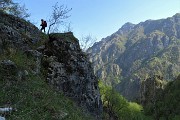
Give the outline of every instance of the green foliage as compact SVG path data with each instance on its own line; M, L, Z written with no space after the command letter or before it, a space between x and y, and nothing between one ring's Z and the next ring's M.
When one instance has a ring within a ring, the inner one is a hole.
M104 117L107 115L108 115L110 119L111 117L115 118L113 117L118 117L119 114L126 105L127 107L127 101L119 94L113 89L111 87L107 86L105 86L100 80L99 85L100 89L101 97L102 100L105 113L107 113Z
M113 89L111 88L113 87L105 86L100 80L99 85L100 89L101 97L103 103L104 111L103 115L103 119L108 120L112 118L114 119L123 120L151 120L153 119L149 116L146 116L144 115L142 106L136 103L129 102L121 95Z
M54 91L45 83L44 79L41 75L39 76L29 75L27 79L24 81L19 81L10 86L6 86L6 81L0 81L0 95L1 97L0 102L0 106L2 106L8 102L9 106L10 106L17 109L18 110L12 113L8 116L8 119L27 120L36 120L40 119L49 120L60 119L64 117L62 116L65 116L64 120L79 120L90 119L89 117L85 116L83 116L82 111L78 109L78 107L70 100L66 98L60 93L58 93Z
M153 31L150 35L150 36L154 37L153 36L159 35L164 36L166 34L158 30Z
M74 36L72 32L68 32L66 33L51 33L49 36L52 38L50 39L57 38L65 41L74 42L78 42L78 39L74 37Z
M17 111L15 111L6 116L7 119L14 120L53 120L57 119L70 120L88 120L93 119L89 116L91 115L84 114L82 110L78 108L76 104L71 100L67 98L59 92L57 92L54 90L47 84L44 76L40 74L35 76L31 71L33 66L35 66L35 61L33 57L27 57L22 51L14 50L12 48L12 50L0 56L0 61L5 59L9 59L14 62L17 66L18 71L19 70L27 70L28 74L24 79L20 80L12 80L4 79L3 76L2 72L0 72L0 105L1 107L5 107L9 106L17 109ZM15 76L18 74L12 74Z
M157 93L157 99L154 105L150 105L145 107L145 113L149 115L153 115L154 117L154 119L160 119L164 120L165 119L175 120L179 118L180 112L180 95L179 96L180 90L180 74L179 76L176 80L169 82L163 91L159 93Z
M1 34L0 37L3 42L3 51L0 51L0 60L11 60L15 65L15 71L11 72L11 71L7 69L9 74L3 71L7 71L0 68L0 107L12 107L18 110L11 113L5 114L6 118L10 120L62 120L60 119L67 120L87 120L94 119L90 115L86 113L80 108L71 100L66 97L60 92L58 92L52 88L46 81L46 77L45 77L43 72L46 72L46 70L42 68L41 74L35 75L33 73L33 69L37 66L37 62L35 57L31 56L27 56L24 52L19 50L19 48L16 49L17 46L16 41L24 45L33 50L37 49L37 47L44 45L48 40L48 36L42 33L39 33L39 30L33 25L27 22L12 15L8 15L1 11L2 12L0 22L1 22L0 26L3 26L4 28L8 27L7 31L13 34L12 35L8 33ZM62 33L62 38L70 40L78 40L71 34L65 34L69 37L64 36L66 35ZM24 74L22 79L18 79L21 73ZM18 38L16 38L16 31L18 35ZM22 73L26 71L27 74ZM8 78L11 77L11 79Z
M2 54L1 55L0 60L7 60L7 59L12 61L16 63L17 67L18 65L20 69L32 70L30 69L32 68L35 66L35 62L34 58L30 57L32 58L27 58L27 56L21 51L15 49L9 48L7 48L5 52Z
M111 72L108 76L107 74L107 77L105 81L104 82L105 84L110 86L114 87L121 82L121 78L117 76L114 76Z
M30 45L32 48L32 49L36 49L35 50L39 47L46 44L47 41L49 40L48 35L47 35L43 33L39 33L39 38L40 38L38 42L37 40L37 42Z
M143 107L142 106L138 104L133 102L129 102L128 108L125 110L127 110L125 115L124 118L128 120L152 120L151 116L145 116L143 112Z

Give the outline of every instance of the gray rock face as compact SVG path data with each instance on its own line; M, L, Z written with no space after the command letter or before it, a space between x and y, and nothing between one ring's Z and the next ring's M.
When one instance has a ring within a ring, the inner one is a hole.
M39 32L38 28L24 20L18 18L10 15L8 15L0 11L0 34L0 53L1 53L7 48L14 48L23 50L27 50L30 49L30 44L39 40L39 36L40 32Z
M141 96L141 103L143 106L147 106L153 104L155 104L156 101L158 96L158 93L162 92L165 87L166 83L161 76L156 75L154 76L153 76L143 81L142 82L140 90Z
M118 31L107 37L102 39L100 42L96 43L90 48L88 49L88 53L90 53L90 60L93 64L93 67L96 74L101 79L107 84L110 85L112 84L114 79L118 78L121 82L116 87L120 93L128 99L131 100L136 96L137 99L140 94L139 92L140 86L139 81L144 80L148 76L152 74L158 74L162 75L164 79L170 81L177 77L180 70L180 13L173 16L165 19L155 20L148 20L144 22L134 25L130 23L127 23L121 27ZM116 64L116 67L111 68Z
M98 85L98 81L93 72L93 70L91 64L87 59L86 55L80 50L79 44L77 40L72 34L73 33L68 33L64 34L53 34L50 36L50 40L46 45L44 52L43 64L48 70L47 76L47 80L52 86L58 90L62 91L65 95L71 98L77 102L80 106L84 106L91 113L97 116L101 114L102 110L102 106L100 96Z
M2 55L0 63L0 79L4 84L3 91L12 87L18 83L22 83L21 80L26 81L30 79L33 74L38 76L47 75L47 80L49 84L58 90L62 91L65 95L73 99L76 103L84 108L85 112L88 112L94 115L99 120L102 112L102 107L98 85L98 81L95 76L92 69L91 64L87 59L86 55L81 50L79 46L78 40L70 33L62 34L54 34L50 37L50 41L44 45L44 41L48 40L48 36L40 32L37 27L24 20L15 17L10 15L5 14L0 11L0 55ZM63 112L57 113L56 119L65 119L70 113L62 111ZM42 67L42 63L45 68L44 70ZM41 39L43 41L37 41Z

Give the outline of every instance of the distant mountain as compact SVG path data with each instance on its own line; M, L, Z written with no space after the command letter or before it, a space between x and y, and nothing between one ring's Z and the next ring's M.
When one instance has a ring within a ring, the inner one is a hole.
M88 49L88 53L90 53L90 59L94 66L94 70L98 77L103 80L105 84L111 85L115 85L119 92L127 98L130 99L139 98L139 93L141 81L147 78L152 75L157 74L161 76L168 81L172 80L177 77L180 72L180 13L178 13L173 16L165 19L155 20L148 20L135 25L136 24L128 23L124 24L118 31L96 43L90 48Z

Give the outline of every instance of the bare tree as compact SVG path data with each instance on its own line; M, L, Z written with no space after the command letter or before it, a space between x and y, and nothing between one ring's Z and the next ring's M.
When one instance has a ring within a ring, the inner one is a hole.
M70 17L71 16L67 14L72 10L72 8L70 9L67 8L67 6L61 5L59 7L58 3L58 1L53 7L52 15L51 16L49 20L49 26L47 34L48 33L49 34L51 30L52 27L55 26L57 27L58 25L63 23L64 21L64 19L66 19Z
M13 4L12 0L0 0L0 10L4 11L4 12L8 10L9 10L10 6Z
M30 15L31 14L27 13L27 8L26 10L25 5L22 6L18 3L14 3L13 0L0 0L0 10L2 10L2 11L15 16L21 18L25 19L29 17Z
M81 48L84 52L90 47L97 41L97 38L96 37L92 37L92 35L90 34L86 36L82 36L82 38L80 40L80 44Z
M70 22L68 25L65 25L65 31L63 32L72 32L73 29Z
M11 14L17 17L25 19L31 16L29 15L31 14L27 13L27 11L29 9L26 9L25 4L21 6L17 3L13 3L15 4L11 7L10 12Z

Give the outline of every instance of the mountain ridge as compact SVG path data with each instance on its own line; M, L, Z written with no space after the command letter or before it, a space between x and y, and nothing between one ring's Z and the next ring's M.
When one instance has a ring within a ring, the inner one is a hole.
M135 95L138 99L139 89L142 80L153 74L159 74L165 78L163 79L169 80L173 80L179 73L180 69L180 57L179 59L180 53L179 49L180 39L180 13L178 13L173 16L165 19L153 20L147 20L136 25L129 23L124 24L118 31L107 37L102 39L100 42L96 43L92 47L87 50L90 55L90 59L94 66L94 70L97 76L104 80L105 83L111 85L115 83L119 84L116 86L120 93L127 97ZM132 88L130 87L138 89L134 91L128 90ZM121 83L117 83L117 82L117 78L118 80ZM128 86L124 87L125 83ZM132 85L130 81L134 82ZM132 100L132 97L128 98Z

